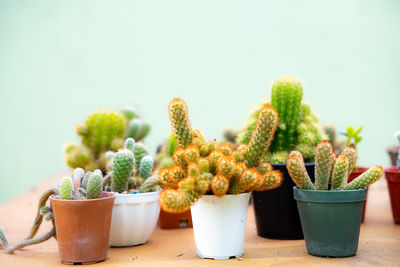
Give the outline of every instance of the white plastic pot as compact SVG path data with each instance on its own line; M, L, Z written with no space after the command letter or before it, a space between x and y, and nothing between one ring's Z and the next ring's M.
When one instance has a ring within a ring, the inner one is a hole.
M191 208L193 227L197 254L200 258L223 259L228 259L234 257L241 257L243 254L244 241L246 228L246 220L250 193L244 193L236 195L226 195L219 197L212 195L203 195Z
M110 246L117 247L122 247L138 245L146 243L149 239L155 228L159 216L160 208L158 201L161 191L156 192L133 194L115 194L115 199L112 216L110 239Z

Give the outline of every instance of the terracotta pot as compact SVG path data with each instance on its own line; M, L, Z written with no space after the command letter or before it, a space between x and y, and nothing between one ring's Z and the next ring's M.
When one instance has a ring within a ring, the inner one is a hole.
M387 150L388 153L391 161L391 165L396 165L397 163L398 155L400 148L400 146L391 146L393 147L388 147Z
M54 214L60 259L63 264L88 264L95 263L106 260L108 253L112 212L113 205L115 197L113 193L103 192L100 199L82 200L63 200L50 198L51 204Z
M163 229L168 229L183 228L192 227L192 220L191 211L189 210L185 212L181 213L168 213L162 210L160 212L158 223L159 227Z
M350 182L356 178L364 172L369 169L368 167L360 166L358 166L356 170L355 170L349 175L348 182ZM365 215L367 199L368 193L368 189L367 187L366 194L366 198L363 205L362 218L361 222L362 222L363 224Z
M388 185L390 197L392 211L393 217L395 224L400 224L400 173L396 166L391 166L393 167L386 168L385 171L385 175Z

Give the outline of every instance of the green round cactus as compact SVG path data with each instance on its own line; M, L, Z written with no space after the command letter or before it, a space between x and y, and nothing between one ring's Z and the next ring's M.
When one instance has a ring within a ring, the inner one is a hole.
M64 200L72 200L73 198L74 187L72 179L69 177L64 177L61 182L59 192L59 197Z
M82 142L86 147L90 148L94 155L97 157L103 152L110 150L115 150L119 148L116 139L122 140L125 134L126 124L124 116L119 113L115 112L95 112L90 115L87 119L84 126L78 126L77 130L78 134L82 136ZM120 147L123 146L121 142Z

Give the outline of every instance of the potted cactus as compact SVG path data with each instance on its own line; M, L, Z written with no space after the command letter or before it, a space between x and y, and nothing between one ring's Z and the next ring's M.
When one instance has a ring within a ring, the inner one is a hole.
M0 240L3 246L10 254L21 248L48 240L52 237L56 238L58 242L59 254L61 262L65 264L87 264L99 262L106 260L108 253L112 209L115 197L112 193L102 192L102 181L103 177L100 170L85 174L84 170L79 168L74 171L72 178L68 177L64 177L61 181L60 186L49 190L44 193L40 200L36 218L31 230L30 234L26 239L15 244L10 244L3 229L0 229ZM35 237L43 220L52 221L53 227L50 231L39 237ZM50 200L50 206L46 206L47 200Z
M150 133L150 125L140 120L134 108L129 105L120 111L107 110L95 112L89 115L84 124L79 125L75 128L78 134L82 139L82 145L78 145L73 143L67 143L65 146L65 160L68 166L72 168L81 167L88 171L92 171L95 169L100 169L105 173L106 167L105 153L110 150L116 151L123 146L125 138L133 138L138 142L144 139ZM136 149L143 150L145 146L137 144Z
M154 230L159 214L160 208L158 202L160 191L157 184L151 176L154 163L152 157L138 152L135 142L133 138L127 138L125 142L125 147L117 152L110 151L106 153L106 158L109 171L103 181L103 185L106 191L110 191L115 193L115 201L112 214L110 241L110 246L117 247L123 247L143 244L147 242Z
M278 79L273 83L270 103L277 111L279 115L279 120L275 136L268 152L265 156L265 160L272 163L273 168L282 172L284 178L281 186L277 189L272 191L258 192L253 192L254 208L256 220L257 232L259 236L276 239L302 239L303 235L296 203L293 198L293 189L294 184L287 173L285 161L290 151L297 148L304 156L307 171L313 178L315 149L316 145L325 138L325 134L320 127L316 115L312 113L308 104L302 102L303 88L301 82L289 76ZM261 107L270 101L263 100L261 104L255 107L244 128L239 135L240 142L247 144L256 124L256 117Z
M228 144L217 145L215 141L206 142L200 132L192 127L189 121L186 103L180 99L173 99L168 107L172 130L177 141L178 145L173 155L174 165L158 170L157 174L159 183L163 189L160 196L160 205L163 210L172 213L182 212L191 209L197 254L201 258L226 259L233 257L241 257L243 250L248 203L251 191L261 191L273 189L279 187L282 181L281 173L273 170L271 165L263 160L263 156L267 152L275 131L278 119L278 115L274 108L268 105L263 107L259 113L257 123L248 145L240 144L235 150Z
M387 182L389 190L391 205L394 223L396 224L400 224L400 154L398 154L398 157L396 165L394 166L389 167L385 169L385 175ZM400 144L400 131L395 133L395 135L399 142Z
M346 147L338 157L333 153L332 145L327 141L323 141L316 147L315 166L315 183L313 183L305 168L302 154L295 150L290 153L287 159L287 169L292 179L297 186L294 187L294 197L297 202L299 212L307 250L309 254L317 256L340 257L346 257L355 255L357 251L363 206L363 202L366 198L366 187L380 179L384 173L380 166L376 166L369 169L348 184L347 179L356 161L356 153L354 147Z

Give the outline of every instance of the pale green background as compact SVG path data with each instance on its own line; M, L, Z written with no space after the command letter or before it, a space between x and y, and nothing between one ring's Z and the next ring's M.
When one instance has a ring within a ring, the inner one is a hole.
M167 105L171 98L179 96L188 102L192 123L209 138L219 138L225 125L231 125L237 128L242 125L251 107L270 94L271 80L285 74L292 74L304 81L305 99L312 103L313 110L319 113L321 122L333 122L340 131L348 125L365 125L363 142L359 145L360 164L389 164L384 148L395 143L394 131L400 129L399 111L400 89L400 1L258 1L187 1L62 1L48 0L24 1L0 1L0 66L1 114L0 147L1 176L0 201L4 201L56 173L67 169L63 161L63 142L70 140L79 141L74 132L74 125L82 121L91 110L104 107L119 107L126 104L136 104L144 118L152 122L153 128L147 143L152 151L169 131Z

